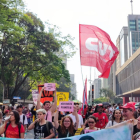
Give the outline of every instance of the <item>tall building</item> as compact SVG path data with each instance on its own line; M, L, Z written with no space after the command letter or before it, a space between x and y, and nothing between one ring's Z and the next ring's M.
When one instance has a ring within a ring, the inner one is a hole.
M77 94L76 87L75 78L74 80L75 76L74 74L70 74L70 78L72 86L71 87L71 94L73 94L77 99Z
M96 99L100 97L100 93L99 95L100 92L101 86L101 79L95 79L94 82L94 99Z
M138 97L140 97L140 72L139 74L140 67L139 63L140 57L140 15L128 15L128 27L123 27L117 39L116 44L117 47L120 53L118 56L116 60L116 64L115 75L114 74L115 80L113 84L113 88L116 89L116 95L119 97L123 97L123 103L125 103L131 101L140 101Z
M140 46L140 15L128 15L128 30L129 44L129 57L132 56L133 52L134 54L135 52Z

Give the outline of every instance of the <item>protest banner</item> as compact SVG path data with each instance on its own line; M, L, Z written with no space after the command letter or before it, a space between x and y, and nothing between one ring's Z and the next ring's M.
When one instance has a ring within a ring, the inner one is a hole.
M44 90L49 91L55 91L55 86L56 88L55 83L45 83L44 86Z
M69 101L69 92L56 92L57 98L57 106L59 105L59 101L60 102L63 101L61 102L65 101Z
M34 104L37 105L37 101L39 93L38 94L38 90L32 90L32 96Z
M84 128L78 128L78 129L75 134L75 136L78 135L80 135L83 129Z
M48 91L42 90L44 91L40 94L42 94L41 97L40 102L44 103L46 101L53 101L53 97L54 91ZM43 85L38 85L38 88L39 94L42 88L43 87L45 86Z
M72 101L66 101L58 103L60 104L59 107L59 111L62 111L73 112L73 110L74 102Z
M59 140L132 140L132 135L133 125L132 123L124 122L122 123L121 123L112 127L108 128L109 129L104 129L97 131L95 131L93 132L80 135L78 135L71 137L63 138L59 138ZM12 139L6 138L2 138L1 136L0 140L14 140ZM23 139L16 139L19 140L25 140ZM31 139L29 140L33 140L35 139ZM52 139L50 140L54 140L56 139Z

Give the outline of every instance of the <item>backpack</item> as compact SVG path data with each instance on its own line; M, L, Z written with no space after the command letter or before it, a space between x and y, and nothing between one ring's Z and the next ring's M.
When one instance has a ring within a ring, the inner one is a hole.
M140 132L138 132L137 134L136 132L135 139L136 140L138 140L136 139L140 136Z
M23 125L24 127L25 116L24 114L23 117Z
M5 132L4 133L6 138L6 133L7 129L10 124L9 121L6 125ZM20 133L21 125L23 124L19 123L18 126L19 134L19 138L22 138L20 137Z
M46 125L47 131L49 132L49 136L51 134L50 131L49 126L49 122L47 120ZM56 138L57 134L56 132L56 128L54 127L52 128L55 135L53 138Z

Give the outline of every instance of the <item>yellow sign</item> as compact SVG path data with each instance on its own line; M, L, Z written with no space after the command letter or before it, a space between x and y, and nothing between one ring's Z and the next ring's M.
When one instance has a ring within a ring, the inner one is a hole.
M80 135L82 130L84 129L82 128L78 128L78 129L75 134L76 135Z
M59 104L59 102L64 101L69 101L69 92L56 92L57 98L57 107Z

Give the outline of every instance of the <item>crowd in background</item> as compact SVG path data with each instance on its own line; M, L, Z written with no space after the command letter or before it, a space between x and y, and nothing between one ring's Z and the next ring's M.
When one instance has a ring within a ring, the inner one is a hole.
M115 105L115 104L110 105L112 104L107 105L99 104L95 106L86 105L85 104L83 108L79 103L74 103L74 111L72 112L61 112L59 111L59 107L57 107L57 100L55 95L54 98L54 102L52 103L48 101L45 101L41 107L40 101L41 95L40 93L38 100L37 105L32 107L30 111L27 107L25 107L20 104L15 107L17 108L15 108L11 106L3 106L3 107L0 113L0 126L1 124L0 133L1 137L14 138L25 138L24 134L25 134L26 131L34 130L34 139L39 139L43 138L47 139L58 138L62 138L74 136L79 127L84 129L81 132L81 134L84 134L87 130L98 131L118 124L123 122L124 121L129 120L133 121L133 132L134 140L137 140L140 136L140 104L135 110L135 105L132 103L128 103L123 106L120 104ZM43 87L42 89L41 93L42 92L43 92ZM55 94L56 96L56 91Z

